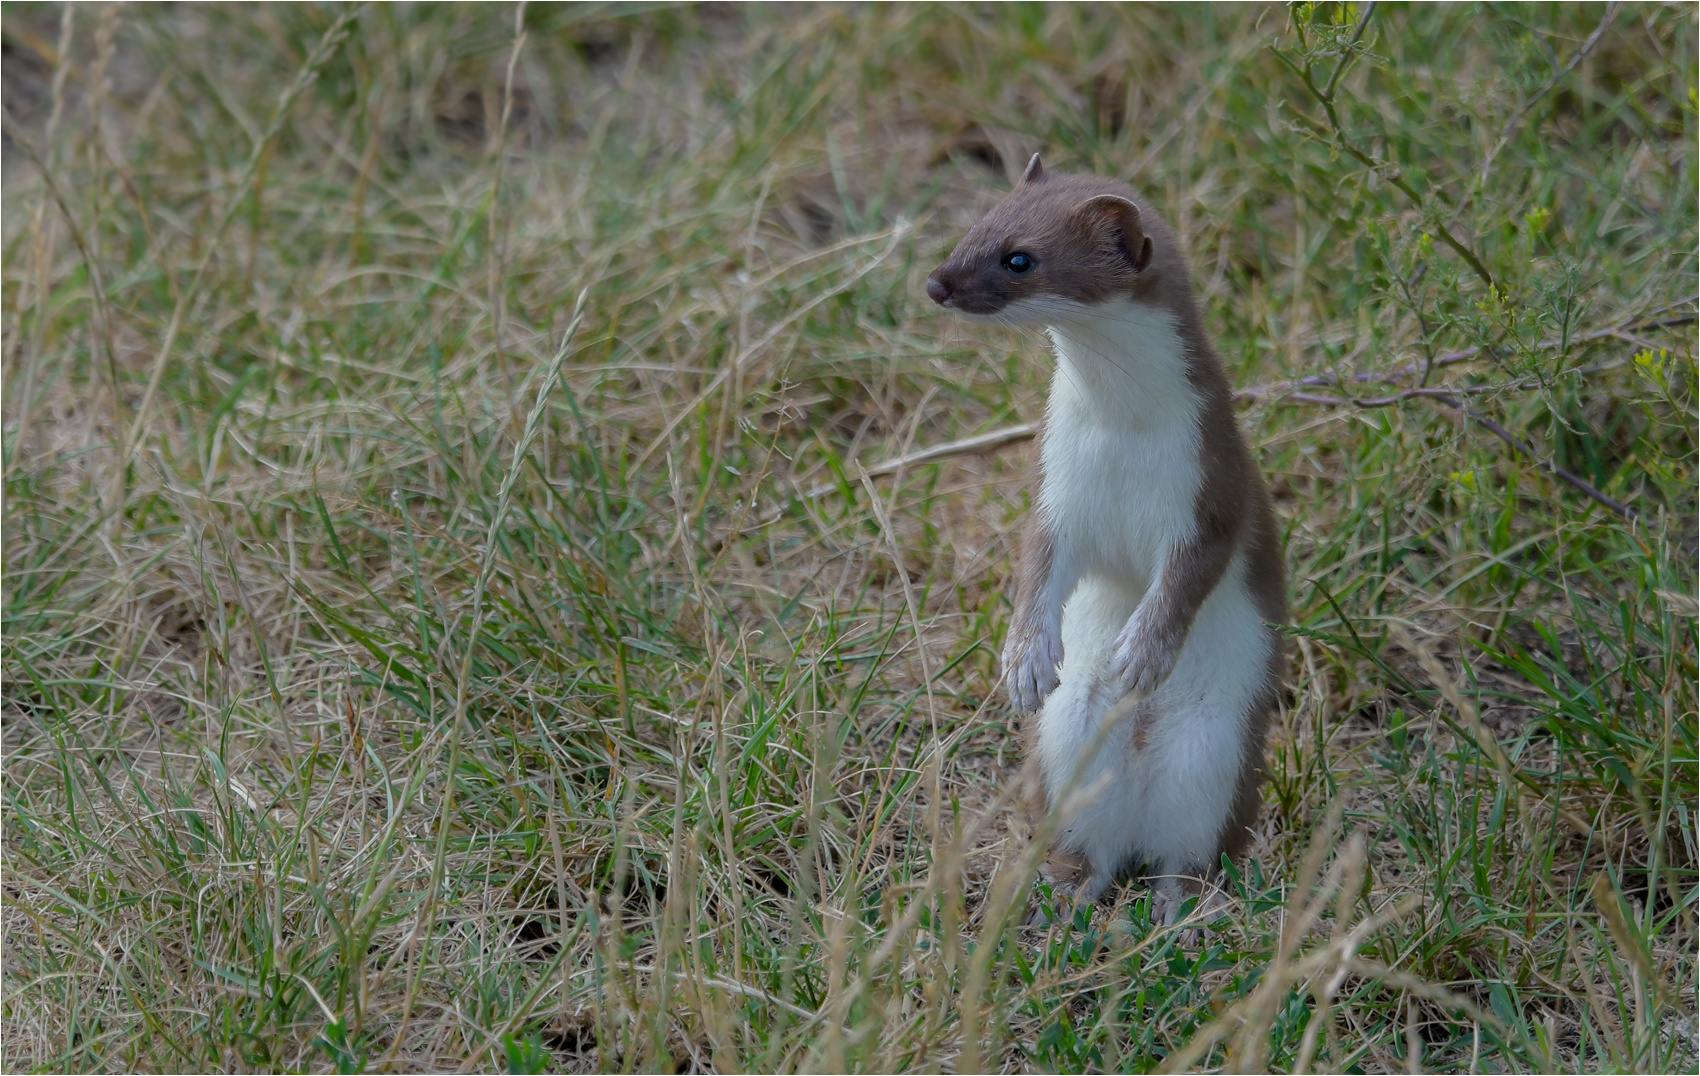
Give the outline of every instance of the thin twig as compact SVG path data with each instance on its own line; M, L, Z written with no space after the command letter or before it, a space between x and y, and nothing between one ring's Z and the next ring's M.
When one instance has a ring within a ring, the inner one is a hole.
M1339 80L1357 57L1357 53L1353 51L1361 40L1377 5L1373 2L1366 5L1356 26L1346 52L1337 63L1324 92L1329 101L1333 99Z
M1389 406L1407 399L1423 397L1448 399L1453 398L1456 392L1472 395L1498 391L1505 386L1479 385L1457 390L1429 387L1414 388L1379 397L1335 397L1306 393L1294 393L1282 398L1281 403L1299 403L1326 406L1350 404L1363 408L1376 408Z
M1540 469L1563 481L1603 506L1634 522L1642 521L1642 513L1637 509L1611 498L1580 477L1540 457L1529 443L1519 438L1503 426L1455 398L1440 397L1436 401L1461 412L1506 443Z
M1298 403L1325 406L1353 405L1365 408L1383 407L1411 398L1439 398L1497 394L1535 387L1543 380L1535 375L1503 383L1447 387L1420 386L1379 397L1362 397L1353 395L1331 396L1299 392L1290 393L1281 397L1277 402L1283 404ZM1570 373L1584 377L1620 368L1625 365L1625 359L1615 359L1574 369ZM1306 378L1306 383L1328 383L1324 378Z
M1579 476L1540 457L1532 445L1492 419L1465 404L1462 398L1527 388L1535 379L1527 378L1507 384L1451 387L1416 387L1378 397L1316 394L1292 390L1301 387L1341 387L1342 379L1332 375L1315 375L1236 391L1235 402L1250 402L1274 395L1280 405L1387 407L1412 398L1427 398L1462 413L1506 443L1537 466L1612 511L1632 521L1643 521L1642 512L1605 494ZM989 453L1036 436L1041 426L1036 423L1023 423L908 453L871 466L864 472L871 478L954 457ZM1633 319L1613 327L1570 338L1569 344L1584 343L1646 329L1693 323L1697 315L1686 314L1649 320ZM1411 363L1392 372L1365 372L1352 376L1351 382L1394 384L1425 369L1424 364ZM1436 358L1431 368L1459 364L1483 355L1483 348L1471 347ZM801 493L802 499L811 500L839 488L835 483L821 483ZM1575 371L1584 375L1620 367L1622 362L1609 362ZM1656 314L1700 299L1697 295L1655 310ZM1563 346L1565 342L1554 338L1536 346L1543 351Z
M1620 336L1624 333L1692 323L1696 320L1696 314L1686 314L1667 318L1644 320L1646 315L1606 328L1568 339L1554 338L1540 342L1532 349L1543 351ZM1361 384L1396 384L1429 368L1437 369L1471 361L1482 356L1485 350L1478 345L1436 357L1432 364L1413 362L1391 371L1367 371L1352 375L1351 381ZM1235 392L1236 402L1247 402L1301 388L1338 387L1342 380L1337 376L1323 374L1250 387ZM1657 308L1653 313L1660 313L1687 304L1700 302L1700 294Z
M870 477L884 476L906 468L953 457L989 453L1011 444L1030 439L1038 433L1040 425L1036 423L1026 423L1001 428L979 435L942 444L890 459L866 469L865 473ZM803 494L805 499L813 499L840 487L835 483L822 483L812 487Z
M1426 209L1429 203L1406 180L1401 166L1364 149L1349 137L1335 107L1335 92L1340 73L1356 54L1351 52L1338 64L1326 90L1316 84L1310 58L1306 57L1303 68L1278 48L1272 48L1273 55L1300 78L1309 94L1322 105L1327 121L1327 131L1306 113L1294 110L1308 134L1347 153L1404 195L1420 208ZM1435 215L1428 221L1436 236L1459 255L1495 295L1503 295L1502 289L1477 253L1454 235L1448 226ZM1375 9L1372 3L1366 9L1351 43L1354 49ZM1451 208L1443 193L1437 192L1437 197Z
M1527 98L1505 127L1501 137L1491 151L1486 155L1478 176L1478 187L1485 185L1493 164L1497 157L1515 136L1530 110L1555 87L1562 79L1591 54L1615 19L1621 7L1621 3L1613 2L1592 34L1572 55L1563 67L1559 70L1538 90Z

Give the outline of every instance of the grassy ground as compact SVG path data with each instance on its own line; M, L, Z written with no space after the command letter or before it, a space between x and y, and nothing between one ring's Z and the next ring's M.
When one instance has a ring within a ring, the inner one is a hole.
M335 6L61 9L5 6L3 1067L8 1070L870 1069L1691 1070L1696 1063L1696 16L1687 6L1227 7L549 7ZM1039 339L957 324L924 300L923 277L1037 148L1050 166L1130 176L1177 224L1236 384L1261 387L1241 412L1279 502L1295 607L1289 689L1272 743L1261 831L1224 923L1199 938L1151 925L1142 889L1043 933L1020 930L1033 870L1009 797L1019 757L996 669L1029 443L863 476L880 461L1039 417L1048 363ZM1507 445L1489 422L1636 515L1614 511Z

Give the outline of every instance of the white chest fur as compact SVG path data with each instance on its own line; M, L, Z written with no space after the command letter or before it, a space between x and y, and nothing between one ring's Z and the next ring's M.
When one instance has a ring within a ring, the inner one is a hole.
M1043 475L1040 502L1060 551L1071 555L1083 573L1107 576L1139 593L1149 585L1167 549L1190 537L1196 524L1195 504L1201 480L1199 402L1188 381L1185 346L1166 310L1130 303L1087 308L1076 305L1046 312L1057 358L1042 449Z

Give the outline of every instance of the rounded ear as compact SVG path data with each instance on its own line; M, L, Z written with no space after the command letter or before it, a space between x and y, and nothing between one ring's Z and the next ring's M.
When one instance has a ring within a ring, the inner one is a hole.
M1040 158L1040 154L1036 152L1030 160L1020 180L1020 184L1024 185L1028 183L1040 181L1044 178L1044 174Z
M1136 273L1144 272L1150 265L1154 257L1154 244L1152 239L1148 234L1142 237L1141 249L1134 259L1134 269Z
M1138 206L1127 198L1113 194L1103 194L1087 199L1076 208L1076 212L1081 218L1098 227L1108 227L1116 230L1123 252L1135 273L1142 272L1149 267L1154 255L1154 245L1151 238L1143 232Z

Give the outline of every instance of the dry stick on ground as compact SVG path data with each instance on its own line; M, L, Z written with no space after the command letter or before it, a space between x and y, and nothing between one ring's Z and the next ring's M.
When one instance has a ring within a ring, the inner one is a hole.
M1342 379L1331 375L1315 375L1253 387L1235 392L1236 403L1278 396L1277 403L1328 406L1386 407L1410 398L1429 398L1466 416L1522 454L1540 469L1565 482L1608 509L1632 521L1643 521L1642 512L1611 498L1580 477L1541 458L1531 444L1463 402L1461 397L1524 387L1528 378L1509 385L1411 388L1380 397L1333 396L1293 391L1301 387L1342 387ZM884 476L910 467L959 456L987 453L1038 435L1039 423L1023 423L920 450L866 468L868 477ZM1570 344L1585 343L1630 332L1695 322L1694 313L1664 318L1633 320L1566 340L1556 339L1537 344L1538 350L1549 350ZM1423 370L1424 366L1413 363L1387 373L1364 372L1353 376L1352 381L1364 384L1394 384ZM1474 347L1437 357L1432 368L1454 365L1482 356L1484 348ZM836 484L820 484L803 492L802 497L809 500L839 488ZM1700 299L1700 295L1661 307L1661 312ZM1600 372L1620 365L1615 363L1586 368L1581 373Z

